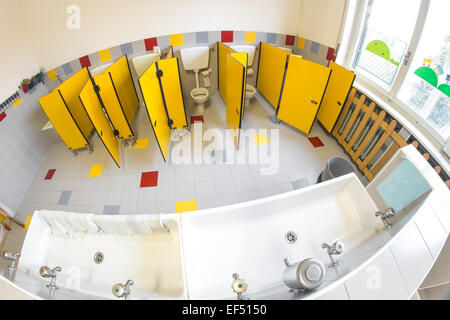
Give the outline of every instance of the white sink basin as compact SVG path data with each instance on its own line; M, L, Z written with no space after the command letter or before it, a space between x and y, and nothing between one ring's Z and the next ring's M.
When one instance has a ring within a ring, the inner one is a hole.
M347 251L351 251L376 233L382 225L381 220L374 216L377 208L357 178L352 174L322 184L263 199L226 207L183 214L181 218L185 270L189 299L221 299L234 297L231 287L233 273L238 273L248 284L248 294L255 293L282 285L282 273L285 267L283 259L287 258L292 262L300 261L307 258L317 258L328 265L329 259L321 244L325 242L330 244L338 240L344 241ZM298 238L296 244L288 244L284 235L289 231L295 232Z

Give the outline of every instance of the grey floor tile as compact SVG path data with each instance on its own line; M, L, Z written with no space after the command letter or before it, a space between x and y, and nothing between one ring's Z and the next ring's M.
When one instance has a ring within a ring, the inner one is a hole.
M103 214L106 215L118 215L120 212L120 206L112 205L108 205L104 206Z
M69 202L71 195L72 195L72 191L62 191L62 192L59 199L57 204L60 205L67 205Z
M292 182L292 187L295 189L299 189L309 186L308 180L306 179L299 179L301 180L292 181L291 184Z

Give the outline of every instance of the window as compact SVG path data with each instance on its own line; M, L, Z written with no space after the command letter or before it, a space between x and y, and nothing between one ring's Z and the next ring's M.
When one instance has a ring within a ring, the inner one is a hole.
M367 16L357 56L355 60L355 69L379 85L386 89L390 89L397 74L402 60L408 47L413 33L420 6L420 0L371 0L367 10Z
M359 80L402 109L414 119L443 146L450 137L450 30L447 25L446 15L450 10L450 0L366 0L359 11L361 26L359 30L355 30L354 40L350 47L356 48L354 55L348 63L356 72Z
M431 1L423 31L412 62L404 81L401 85L398 98L422 118L446 140L450 137L450 88L449 84L450 80L450 31L442 16L443 12L450 13L450 1L446 0L435 0Z

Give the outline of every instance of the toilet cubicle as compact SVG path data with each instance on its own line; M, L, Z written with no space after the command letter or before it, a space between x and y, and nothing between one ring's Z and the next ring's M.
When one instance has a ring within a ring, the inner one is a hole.
M172 129L181 129L188 126L187 116L184 101L178 59L172 55L171 49L166 59L159 59L159 57L145 57L146 61L142 61L135 65L136 71L139 75L145 65L152 59L154 60L141 75L138 80L140 91L142 95L145 108L153 131L164 160L167 161L170 146Z
M247 75L248 57L248 52L237 52L232 48L220 42L217 44L218 50L218 76L219 92L226 105L226 123L228 131L231 135L236 149L239 149L240 132L242 120L244 116Z
M276 47L261 41L257 78L257 88L260 93L272 106L276 111L276 115L278 119L308 135L317 118L327 132L331 132L340 114L353 83L355 77L354 73L342 67L331 61L328 67L306 60L300 56L291 54L287 48Z

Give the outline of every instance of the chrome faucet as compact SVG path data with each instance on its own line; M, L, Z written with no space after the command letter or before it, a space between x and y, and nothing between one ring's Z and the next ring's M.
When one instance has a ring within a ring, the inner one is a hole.
M389 219L395 216L395 212L393 208L386 208L385 210L381 211L377 211L375 214L376 217L380 216L381 219L384 225L385 230L386 229L388 229L392 226L392 222L387 219Z
M56 286L56 272L59 272L63 269L59 266L55 267L54 269L50 269L50 268L46 266L42 266L39 271L41 277L46 278L51 278L51 283L46 286L52 289L58 289Z
M345 247L343 242L339 241L334 242L331 246L325 243L321 244L321 248L326 249L327 249L327 254L329 255L331 262L327 267L331 268L335 267L341 263L341 261L339 260L335 260L333 256L334 255L339 255L343 252Z
M233 272L232 277L234 280L231 287L232 287L233 290L237 295L238 300L246 300L244 296L244 294L247 289L247 283L243 280L239 278L239 274Z
M130 294L130 285L131 287L134 283L134 281L132 280L127 280L127 281L125 284L125 285L121 283L113 285L112 289L112 293L117 297L120 298L124 297L125 300L129 300Z
M18 261L19 256L20 258L20 253L14 254L11 253L5 250L4 250L2 254L3 259L7 261L12 261L11 265L9 266L9 270L12 272L16 270Z

